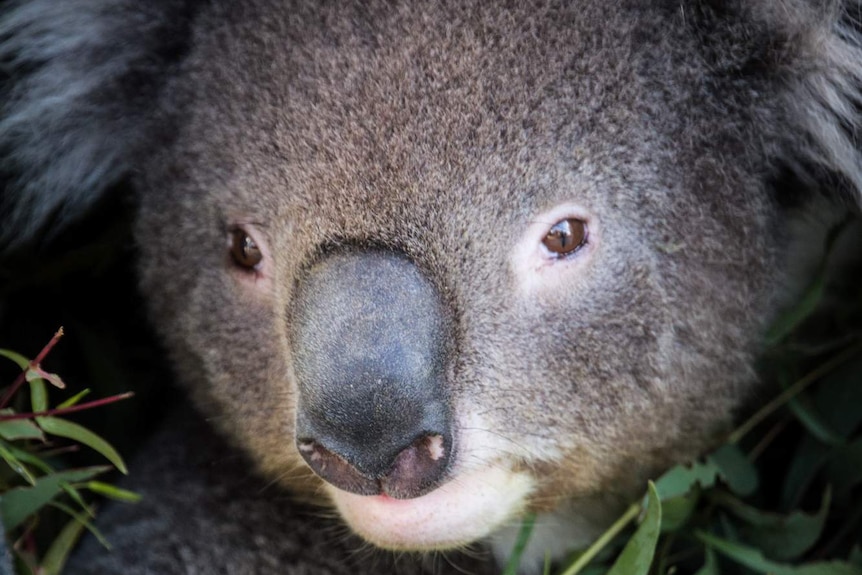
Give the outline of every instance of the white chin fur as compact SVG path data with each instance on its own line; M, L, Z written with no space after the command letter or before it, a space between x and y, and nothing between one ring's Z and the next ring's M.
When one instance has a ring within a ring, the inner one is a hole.
M340 513L354 531L373 544L389 550L439 550L462 546L487 536L521 511L525 498L534 487L532 479L526 473L517 473L496 467L486 467L459 475L437 489L421 497L407 500L398 500L383 496L359 496L327 485L329 494Z

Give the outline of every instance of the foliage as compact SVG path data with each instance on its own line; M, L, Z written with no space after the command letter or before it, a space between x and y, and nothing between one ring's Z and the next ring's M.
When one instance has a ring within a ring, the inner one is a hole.
M81 493L87 491L119 500L132 502L138 499L135 494L93 479L115 468L125 474L126 468L122 458L110 444L87 428L66 419L65 415L97 407L128 398L132 394L121 394L99 400L81 403L89 390L83 390L53 408L49 405L47 384L62 390L66 386L60 377L42 369L41 364L62 335L62 328L33 360L7 349L0 349L0 355L16 363L21 370L19 375L0 397L0 491L0 515L7 542L15 552L17 572L35 575L55 575L60 573L73 546L85 529L91 531L105 546L109 545L91 522L96 512ZM64 469L59 468L57 455L77 449L80 444L92 449L112 464ZM69 518L56 536L40 549L39 527L50 513L59 513ZM29 408L24 410L19 407L27 404L24 383L29 385ZM71 445L56 439L74 441Z

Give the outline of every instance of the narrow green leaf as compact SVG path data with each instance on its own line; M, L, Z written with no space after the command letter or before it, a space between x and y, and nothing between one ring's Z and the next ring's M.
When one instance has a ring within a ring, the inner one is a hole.
M90 481L82 485L86 488L97 494L116 500L131 503L136 503L143 499L141 495L132 491L119 488L113 485L97 481Z
M42 560L41 565L42 572L46 575L59 575L62 571L65 564L71 552L86 527L80 522L73 518L66 524L50 546Z
M835 448L832 456L826 468L826 474L833 486L836 496L840 498L854 487L862 482L862 438L859 438L847 445Z
M31 392L31 407L34 412L40 412L48 409L47 391L44 382L40 379L35 379L31 380L28 380Z
M41 429L28 419L11 420L0 421L0 437L11 441L25 439L34 439L42 441L45 439ZM13 414L12 410L1 410L0 414L5 415Z
M90 389L88 388L76 394L70 398L63 402L58 405L56 409L62 409L74 406L82 399L90 393Z
M684 525L692 515L697 508L697 504L700 498L699 488L697 488L685 495L666 500L662 500L662 532L665 533L675 531Z
M821 264L818 274L797 305L783 313L767 332L766 341L767 345L776 345L788 335L815 310L822 297L828 268Z
M811 435L827 445L840 445L845 443L844 438L838 433L832 429L830 425L826 423L818 412L816 407L810 399L804 393L800 393L798 396L788 401L788 408L804 426Z
M704 551L705 557L705 563L694 575L720 575L717 560L715 553L711 548L707 547Z
M12 530L33 513L49 502L62 491L61 483L66 482L75 482L88 480L110 469L108 466L98 466L60 472L39 478L32 487L22 487L11 489L0 496L0 518L6 531Z
M127 474L127 469L121 457L109 443L91 431L77 424L61 418L50 416L36 417L36 422L46 433L75 440L97 451L109 460L122 474Z
M502 575L517 575L519 564L520 566L521 557L527 545L535 523L535 514L530 514L523 519L515 545Z
M738 563L743 565L755 571L769 575L862 575L862 569L846 562L836 561L813 562L795 566L779 563L766 559L760 551L754 548L725 540L705 532L697 531L696 535L702 542Z
M92 518L95 517L95 513L87 504L76 487L67 482L63 482L61 487L71 499L77 503L83 512Z
M742 496L748 496L755 492L759 483L758 472L741 450L736 445L725 444L706 458L716 465L720 471L721 476L733 492Z
M87 530L91 532L102 545L104 547L109 550L111 549L111 545L104 536L92 523L87 516L79 513L66 505L53 500L49 505L61 510L72 517L84 526Z
M647 575L650 569L661 529L662 505L654 482L649 482L646 511L643 521L606 575Z
M758 548L768 557L778 560L791 560L800 557L814 545L820 537L828 515L831 499L830 491L827 489L822 498L820 508L815 515L796 511L785 516L756 509L728 495L715 494L714 499L747 524L740 529L740 539Z
M705 490L713 486L720 471L713 461L708 459L702 463L698 461L688 465L677 465L669 470L656 480L655 484L661 500L665 501L688 494L694 486L698 485Z
M16 363L23 372L28 369L30 364L30 360L18 353L10 350L4 349L0 349L0 355L9 359Z
M18 448L11 444L1 441L0 444L11 453L19 460L36 468L47 474L51 473L54 471L52 467L36 455Z
M829 449L824 449L823 445L810 436L805 435L801 440L796 448L782 486L781 507L788 510L796 508L817 475L829 461L831 453Z
M31 485L35 485L36 480L30 472L14 454L8 450L2 445L0 445L0 458L2 458L12 470L27 481Z

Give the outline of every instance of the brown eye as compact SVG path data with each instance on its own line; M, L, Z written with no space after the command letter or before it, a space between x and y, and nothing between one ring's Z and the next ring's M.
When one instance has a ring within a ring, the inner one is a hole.
M236 264L244 268L251 269L261 262L263 256L259 248L255 242L247 233L242 230L236 230L232 232L231 255Z
M586 243L587 235L586 223L581 220L573 218L570 218L560 221L553 225L542 241L543 245L553 254L560 256L566 256L572 254L580 248Z

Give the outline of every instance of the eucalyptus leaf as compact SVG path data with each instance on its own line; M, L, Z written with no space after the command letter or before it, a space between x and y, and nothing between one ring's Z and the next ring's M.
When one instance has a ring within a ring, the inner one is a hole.
M53 468L36 455L16 447L12 444L0 440L0 444L11 453L19 460L32 466L48 474L53 473Z
M535 515L531 514L523 519L521 527L518 534L514 548L503 571L503 575L517 575L519 564L520 566L521 558L526 547L535 523Z
M766 559L761 551L755 548L725 540L708 533L698 531L696 535L702 542L736 562L757 572L769 575L862 575L862 569L848 562L836 561L812 562L796 566L783 564Z
M755 492L759 484L759 479L757 470L737 445L726 444L709 455L707 459L719 469L722 478L733 492L742 496L748 496Z
M824 421L813 402L804 393L800 393L798 396L788 401L788 408L803 425L810 434L823 443L831 446L844 444L844 437L831 428L829 424Z
M642 522L606 575L647 575L650 569L661 529L662 513L662 506L659 494L654 483L649 481L646 511Z
M834 454L830 459L826 469L826 474L833 486L837 497L843 497L854 487L862 482L862 437L847 445L835 449Z
M13 471L24 479L31 485L35 485L36 481L34 477L16 456L2 445L0 445L0 456Z
M32 380L28 380L31 392L31 409L35 412L41 412L48 409L47 391L43 380L37 378Z
M712 461L708 459L702 463L696 462L686 465L677 465L673 467L656 480L655 485L660 497L661 501L665 501L686 495L697 485L705 489L712 488L720 471L717 465Z
M56 501L49 502L49 505L61 510L72 517L81 524L94 535L97 540L102 544L102 546L109 550L111 549L111 545L104 536L92 523L88 517L63 504Z
M12 530L32 514L48 503L62 491L61 485L65 482L73 482L86 481L112 468L106 466L98 466L64 471L38 478L32 487L22 487L11 489L0 496L0 518L6 531Z
M73 422L53 416L36 417L36 422L46 433L71 439L88 446L106 457L122 474L127 474L127 469L121 457L109 443L91 431Z
M715 499L735 516L746 523L739 531L741 540L758 548L768 557L778 560L791 560L800 557L814 545L820 537L828 515L831 499L829 489L823 495L819 509L814 515L796 511L785 516L759 510L729 496L720 496Z
M89 394L91 390L87 388L81 391L58 405L57 404L57 409L64 409L75 405L82 399Z
M51 544L44 556L41 563L41 569L45 575L59 575L62 571L65 564L73 548L83 532L85 528L84 524L73 518L66 524L58 535Z
M798 506L799 502L805 494L814 479L829 461L831 452L811 436L804 436L796 448L782 486L781 505L783 509L792 509Z
M32 439L44 441L45 439L41 429L34 423L27 419L10 420L0 421L0 437L10 441L26 439ZM11 410L3 410L0 414L9 415Z
M142 498L140 494L105 483L97 481L89 481L82 485L96 494L116 500L131 503L138 503Z
M704 552L705 558L704 564L694 575L720 575L717 559L715 553L711 548L707 547Z
M665 533L675 531L681 528L693 514L697 508L700 497L700 489L695 489L685 495L665 500L662 500L662 532Z
M862 373L862 357L841 366L825 377L814 395L814 402L819 413L829 415L828 427L847 439L862 422L862 386L859 378Z
M0 355L9 359L16 363L23 372L28 369L30 365L30 360L18 353L10 350L4 349L0 349Z

